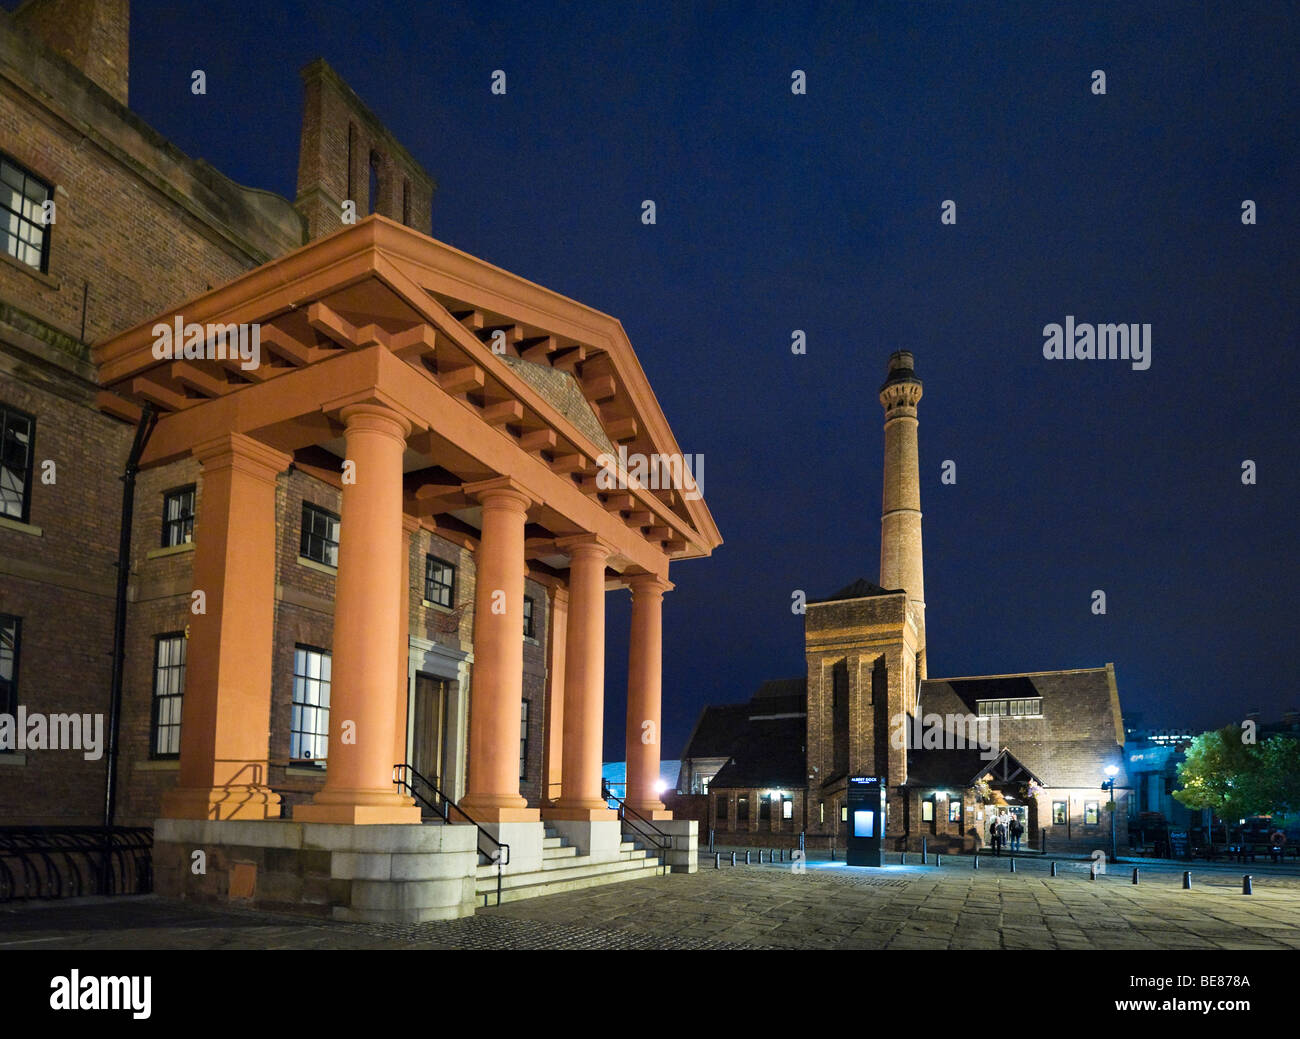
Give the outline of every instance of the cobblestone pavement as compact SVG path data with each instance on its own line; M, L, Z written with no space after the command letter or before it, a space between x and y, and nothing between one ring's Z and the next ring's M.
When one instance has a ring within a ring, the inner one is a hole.
M982 859L978 872L966 857L941 866L890 866L880 870L851 869L841 864L811 863L802 875L778 865L713 869L710 860L698 874L650 878L491 907L461 921L415 925L352 925L248 910L214 909L147 897L0 907L0 949L344 949L876 949L880 948L1033 949L1300 949L1300 877L1256 875L1253 896L1241 895L1239 871L1198 869L1192 891L1181 891L1179 868L1144 869L1140 885L1131 885L1129 867L1112 867L1109 874L1090 882L1084 865L1062 863L1060 876L1049 878L1046 863L1020 863L1013 875L1006 860Z

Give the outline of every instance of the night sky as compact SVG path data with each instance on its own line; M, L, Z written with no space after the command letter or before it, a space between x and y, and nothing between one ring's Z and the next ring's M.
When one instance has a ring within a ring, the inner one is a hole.
M925 390L919 410L930 674L935 678L1116 664L1122 706L1151 725L1221 725L1257 705L1270 720L1295 703L1297 318L1297 14L1291 4L976 4L698 5L132 3L130 107L180 148L243 183L294 197L302 101L299 68L323 55L436 179L433 236L621 319L683 451L705 455L704 492L725 541L712 558L677 565L665 604L664 757L677 757L703 704L745 700L762 679L803 675L802 619L789 609L794 589L816 599L878 569L883 415L876 396L891 350L912 349ZM1152 324L1152 367L1135 372L1126 361L1044 360L1043 325L1077 321ZM623 758L627 594L608 596L606 758ZM193 69L207 72L207 96L189 92ZM490 93L492 70L506 70L508 94ZM640 223L642 200L656 201L657 225ZM791 354L792 330L807 332L807 355ZM1242 485L1242 460L1257 463L1258 485ZM940 224L945 199L957 202L957 224ZM1092 590L1106 591L1107 614L1092 614ZM791 93L793 70L806 72L807 95ZM1245 199L1258 204L1257 225L1242 225ZM956 462L956 485L939 482L946 459ZM1106 72L1106 95L1091 92L1095 69Z

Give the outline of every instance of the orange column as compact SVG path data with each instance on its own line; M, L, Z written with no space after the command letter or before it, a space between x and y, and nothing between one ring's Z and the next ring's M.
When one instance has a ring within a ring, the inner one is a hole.
M550 610L548 617L548 663L543 774L543 802L548 804L559 799L562 781L565 668L569 596L568 589L556 585L549 588Z
M327 779L311 804L294 808L295 820L334 823L419 823L420 811L392 782L398 662L396 650L401 627L402 591L408 582L407 565L402 554L402 460L410 424L393 410L377 404L356 404L343 407L347 460L354 463L355 481L343 483L338 573L336 591Z
M660 744L662 672L662 601L664 592L673 586L653 573L630 577L629 583L632 593L631 632L629 646L628 699L626 736L627 804L650 819L672 819L658 795L657 786L660 776Z
M169 818L226 819L263 819L280 817L279 797L266 787L275 599L276 474L287 468L291 458L241 434L226 434L198 446L193 453L203 466L203 490L196 525L193 570L194 591L203 593L203 613L193 613L198 596L192 599L177 787L163 795L162 815Z
M503 478L465 486L466 493L477 497L482 507L481 539L476 559L474 661L470 700L470 724L467 792L459 804L479 823L538 822L539 814L520 794L519 763L523 665L523 603L525 583L524 533L526 512L533 500L513 481Z
M398 643L398 675L393 760L394 764L407 762L407 730L410 686L409 669L409 638L411 581L410 564L410 552L412 536L419 527L419 521L414 516L402 515L402 586L399 594L401 610Z
M557 542L570 553L570 604L567 635L561 797L547 814L549 818L579 820L612 819L616 817L601 797L604 660L605 625L604 620L605 567L611 550L592 536L585 535Z

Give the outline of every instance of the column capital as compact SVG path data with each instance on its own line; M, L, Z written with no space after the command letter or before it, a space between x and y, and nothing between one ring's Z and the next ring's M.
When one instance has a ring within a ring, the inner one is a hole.
M556 547L566 553L572 558L580 556L591 558L599 557L603 560L607 559L615 553L615 548L595 534L584 533L556 539Z
M339 416L349 433L355 430L364 430L388 435L400 440L404 444L412 429L412 424L404 415L382 403L370 402L346 404L339 411Z
M199 443L192 450L193 457L208 471L218 468L237 468L250 475L274 482L277 475L287 469L292 460L290 455L272 448L244 434L229 432Z
M659 575L646 572L623 574L623 580L635 597L650 596L661 598L664 593L674 589L676 585Z
M541 502L517 481L510 477L501 476L462 485L462 489L467 496L485 506L503 506L508 508L514 503L520 511L525 511Z

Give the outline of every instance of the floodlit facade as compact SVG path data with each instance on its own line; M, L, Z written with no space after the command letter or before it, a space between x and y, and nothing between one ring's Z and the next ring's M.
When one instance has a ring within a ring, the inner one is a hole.
M425 919L470 913L497 861L519 892L562 850L594 878L651 866L600 794L606 593L632 595L632 629L609 638L628 652L627 805L672 840L652 864L694 869L694 824L675 824L658 798L660 723L663 603L673 562L708 555L721 541L698 486L680 463L672 480L647 480L641 459L685 459L618 321L429 237L434 182L324 61L304 69L305 109L295 202L237 185L179 152L126 110L126 3L78 3L30 3L3 21L0 55L9 119L0 142L14 228L0 272L5 488L0 527L0 621L4 636L0 710L105 716L118 753L97 758L34 746L0 751L0 808L11 823L100 822L112 758L114 822L155 823L155 884L161 893L312 907L350 919ZM134 475L134 511L123 546L118 541L124 471ZM120 658L113 625L117 572L127 573ZM57 205L52 223L33 218L47 198ZM120 682L120 715L109 693Z

